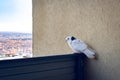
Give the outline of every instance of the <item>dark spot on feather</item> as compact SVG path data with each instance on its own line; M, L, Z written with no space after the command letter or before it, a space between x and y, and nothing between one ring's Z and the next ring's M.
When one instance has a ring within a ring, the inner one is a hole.
M75 40L76 38L72 36L71 39L71 40Z

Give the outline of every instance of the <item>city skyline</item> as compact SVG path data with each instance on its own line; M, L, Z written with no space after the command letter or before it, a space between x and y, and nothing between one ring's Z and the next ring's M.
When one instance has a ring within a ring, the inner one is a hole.
M26 55L26 57L32 57L32 34L28 33L19 33L11 32L13 33L9 32L0 32L0 61L1 59L1 58L10 57L21 57Z

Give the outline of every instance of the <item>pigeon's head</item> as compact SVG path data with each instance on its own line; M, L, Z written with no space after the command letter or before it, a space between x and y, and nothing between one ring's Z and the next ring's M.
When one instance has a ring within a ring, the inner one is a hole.
M66 36L66 41L70 42L76 39L74 36L68 36L67 38Z

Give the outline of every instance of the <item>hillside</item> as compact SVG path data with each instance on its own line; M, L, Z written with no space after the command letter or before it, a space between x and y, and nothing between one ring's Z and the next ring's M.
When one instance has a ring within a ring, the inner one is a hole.
M28 33L24 33L12 32L0 32L0 55L3 56L8 56L23 55L25 53L33 54L32 53L32 34Z

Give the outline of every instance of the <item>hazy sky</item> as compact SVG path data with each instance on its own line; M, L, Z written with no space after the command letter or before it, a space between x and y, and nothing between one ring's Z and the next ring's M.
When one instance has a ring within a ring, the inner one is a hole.
M9 31L22 32L27 32L32 33L32 0L0 0L0 31L7 31L11 32Z

